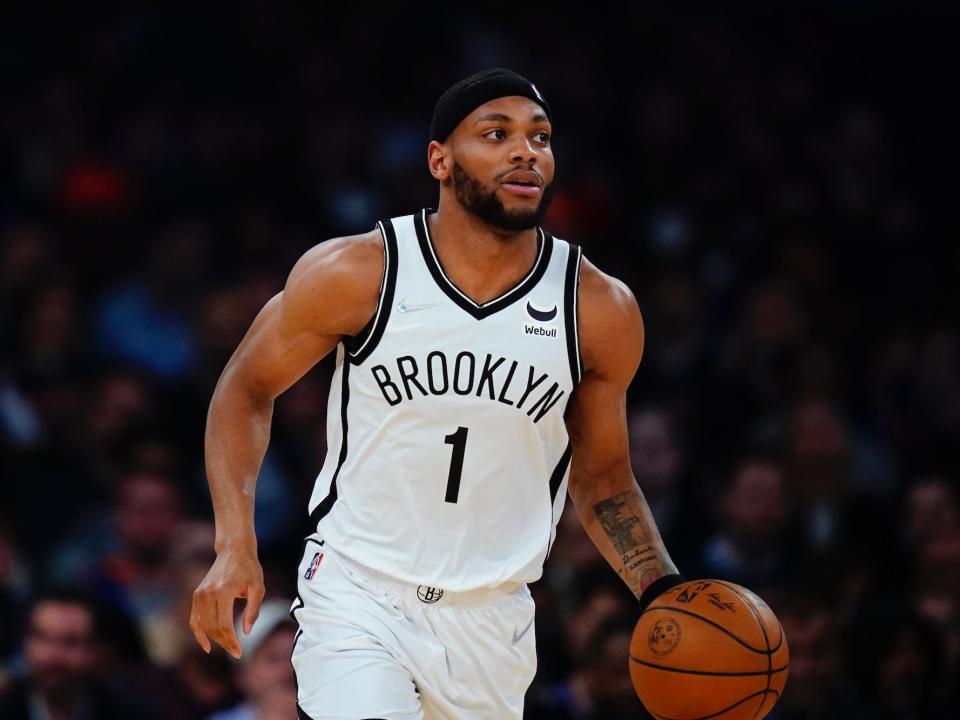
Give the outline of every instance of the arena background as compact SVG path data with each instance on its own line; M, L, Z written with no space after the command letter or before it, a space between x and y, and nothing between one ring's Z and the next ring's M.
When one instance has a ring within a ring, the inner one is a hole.
M427 129L434 100L451 82L486 66L511 66L533 79L553 105L559 190L545 226L634 288L647 322L646 354L630 395L633 467L674 557L686 576L729 578L761 593L782 619L792 647L791 680L773 718L930 718L954 715L960 668L960 514L957 501L960 383L958 199L956 96L958 15L953 4L837 1L828 5L793 3L719 13L680 13L649 2L609 9L494 2L461 10L398 4L376 9L352 2L293 11L265 2L203 8L142 7L100 12L67 4L5 10L0 25L0 189L0 717L30 688L87 698L87 717L204 719L245 701L258 718L292 718L292 681L285 669L291 633L277 615L269 623L278 657L244 664L198 651L186 625L191 592L212 560L212 518L202 465L204 413L218 374L259 307L280 288L296 257L322 239L369 230L376 220L435 204L437 190L425 167ZM526 717L612 720L645 717L629 686L625 653L636 605L585 539L569 506L544 580L535 585L540 662ZM256 522L269 596L290 602L301 539L308 531L305 501L323 458L328 362L276 402L273 438L259 484ZM65 632L36 627L34 599L51 589L71 599Z

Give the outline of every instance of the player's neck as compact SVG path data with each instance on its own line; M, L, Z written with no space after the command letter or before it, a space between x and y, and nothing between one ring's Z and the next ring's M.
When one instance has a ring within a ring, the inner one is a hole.
M438 211L427 218L430 236L441 265L453 283L476 302L481 304L497 297L511 288L529 272L536 258L538 233L536 228L508 234L491 227L452 201L445 203L442 197Z

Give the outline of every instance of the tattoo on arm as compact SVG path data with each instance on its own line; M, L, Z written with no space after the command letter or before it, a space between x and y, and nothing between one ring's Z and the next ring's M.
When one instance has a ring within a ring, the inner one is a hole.
M593 511L603 530L619 556L617 571L632 591L638 595L661 575L667 574L669 561L662 547L658 532L642 497L638 491L630 490L606 499L594 505Z
M627 492L602 501L595 506L594 511L618 553L623 554L640 544L635 532L635 527L640 523L640 519L631 513L627 505L627 498L631 493Z
M658 578L657 571L651 568L648 568L641 573L640 582L641 591L653 583Z

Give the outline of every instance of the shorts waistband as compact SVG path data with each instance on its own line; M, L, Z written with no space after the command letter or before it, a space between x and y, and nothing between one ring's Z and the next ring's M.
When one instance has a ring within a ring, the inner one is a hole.
M409 583L373 569L358 562L327 545L340 563L368 586L414 601L424 606L445 607L474 607L492 605L512 594L519 592L526 586L522 583L514 582L506 582L494 587L484 588L463 592L454 592L438 587Z

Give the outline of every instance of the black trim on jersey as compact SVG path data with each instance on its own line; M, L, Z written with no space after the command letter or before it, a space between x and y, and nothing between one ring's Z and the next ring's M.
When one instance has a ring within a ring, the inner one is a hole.
M358 334L343 341L348 361L354 364L360 364L374 351L382 336L389 319L396 285L398 248L396 234L391 220L387 219L378 223L384 244L384 270L377 308L372 318Z
M355 336L345 336L341 339L348 353L353 353L363 345L372 332L375 324L376 316L376 311L365 326ZM379 301L378 306L379 309Z
M544 562L548 559L555 539L556 523L553 522L553 516L555 500L564 477L570 465L572 457L572 445L569 439L566 447L552 473L549 480L551 523L548 538L548 545L545 557Z
M582 379L582 361L579 350L578 324L577 320L579 279L582 251L579 246L569 243L569 251L565 277L564 302L565 324L568 355L572 380L575 387Z
M299 711L299 682L297 676L295 667L293 667L293 656L295 652L298 641L303 634L303 630L295 615L295 611L302 608L304 604L298 592L296 598L299 603L299 605L291 609L290 616L297 625L297 630L291 650L290 663L293 669L293 673L295 684L295 697L297 701L297 707Z
M298 720L313 720L301 707L298 702L296 706L298 716ZM385 719L379 718L366 718L365 720L383 720Z
M310 515L310 519L315 528L318 524L329 512L338 497L337 480L338 476L347 456L348 442L348 422L347 411L349 399L349 375L350 363L345 356L342 369L341 410L342 442L337 466L332 478L329 492L322 502L318 505Z
M572 456L572 444L568 441L567 445L552 473L549 482L551 504L551 508L554 502L563 478L569 466Z
M525 295L540 281L548 267L554 244L553 237L538 227L538 241L537 258L528 274L514 286L498 297L485 303L479 304L475 302L459 289L446 274L436 256L427 221L427 214L435 211L431 209L424 209L414 219L415 228L424 260L432 276L439 287L451 300L477 320L481 320L507 307Z
M289 614L292 620L297 623L298 627L292 647L291 652L291 666L297 643L303 634L303 630L299 620L295 615L296 611L303 608L305 604L297 588L294 605ZM298 717L303 717L310 718L302 710L299 705L299 684L295 668L294 669L295 695L297 702ZM304 541L301 553L301 559L305 558L307 545L312 542L322 547L326 542L323 540L317 540L309 536ZM299 585L299 576L297 580L297 585Z

